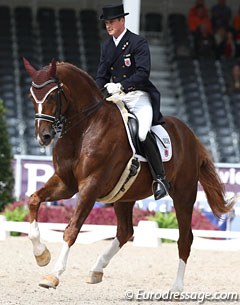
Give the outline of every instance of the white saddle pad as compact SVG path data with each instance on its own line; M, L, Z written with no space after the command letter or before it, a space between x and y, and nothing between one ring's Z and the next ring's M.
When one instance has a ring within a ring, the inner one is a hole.
M155 137L157 141L158 146L162 159L163 162L166 162L170 160L172 156L172 148L171 141L169 135L162 125L157 125L151 127L152 132L155 134ZM147 161L145 157L141 156L136 154L136 156L139 160L140 161Z

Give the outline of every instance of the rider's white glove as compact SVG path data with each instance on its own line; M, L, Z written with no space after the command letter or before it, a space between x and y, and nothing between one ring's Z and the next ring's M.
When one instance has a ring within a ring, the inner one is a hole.
M120 83L108 83L103 86L107 89L108 93L112 95L117 93L121 93L122 91L121 87L122 89L122 87Z
M119 103L117 102L123 101L124 97L125 97L125 93L123 92L121 93L116 93L112 95L105 99L108 101L110 101L114 103Z

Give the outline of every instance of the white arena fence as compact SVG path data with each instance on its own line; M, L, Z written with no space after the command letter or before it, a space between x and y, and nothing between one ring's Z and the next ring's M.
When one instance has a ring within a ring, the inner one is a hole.
M240 251L240 232L228 231L202 230L193 230L194 237L193 248L205 250L230 251ZM158 228L157 223L153 221L140 221L138 226L134 227L134 234L133 245L145 247L157 247L161 245L161 239L166 239L174 241L177 241L179 233L178 229L164 229ZM92 225L84 224L80 232L76 241L77 243L86 244L90 244L102 240L114 238L116 234L116 226L110 225ZM67 224L59 223L39 223L40 235L41 233L41 239L47 242L61 242L63 239L63 232ZM0 215L0 241L6 240L9 236L11 232L18 232L28 234L29 230L29 222L17 222L7 221L4 216Z

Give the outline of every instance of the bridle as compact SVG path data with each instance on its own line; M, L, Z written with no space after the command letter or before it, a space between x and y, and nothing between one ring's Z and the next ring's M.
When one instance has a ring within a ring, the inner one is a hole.
M104 99L103 99L97 103L90 106L82 110L81 113L76 113L68 119L69 124L74 117L79 118L75 125L73 125L69 128L65 128L67 120L61 113L62 109L62 96L68 101L63 89L63 85L56 77L48 80L41 84L37 84L33 82L30 91L34 99L37 104L43 104L46 100L48 95L57 89L56 110L54 116L49 115L40 113L39 112L35 114L35 120L42 121L46 121L52 123L52 126L57 137L60 138L76 125L80 123L83 119L88 117L100 108L104 104ZM48 85L53 83L57 84L51 88L46 94L44 98L40 102L36 97L32 89L32 87L36 89L41 89Z
M53 91L57 89L56 109L55 114L54 116L49 115L40 113L36 113L35 116L35 120L46 121L52 123L52 128L53 126L54 131L59 138L62 137L63 126L65 121L64 115L63 117L61 113L62 103L62 98L61 100L62 94L66 100L66 98L65 94L63 90L63 84L56 78L52 78L39 85L33 82L32 83L32 87L36 88L37 89L41 89L48 85L52 83L53 83L57 84L49 90L42 101L39 101L35 96L31 87L30 91L34 99L37 104L43 104L49 94Z

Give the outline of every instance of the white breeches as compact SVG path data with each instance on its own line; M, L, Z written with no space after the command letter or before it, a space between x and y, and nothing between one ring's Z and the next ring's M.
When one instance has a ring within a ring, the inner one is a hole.
M140 141L144 141L146 138L147 134L150 129L152 124L153 114L152 106L150 100L148 93L138 90L137 91L133 91L128 93L124 95L123 101L126 105L130 111L134 113L138 119L139 123L139 137Z

